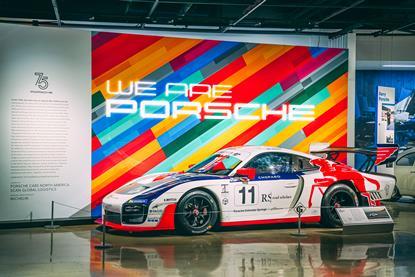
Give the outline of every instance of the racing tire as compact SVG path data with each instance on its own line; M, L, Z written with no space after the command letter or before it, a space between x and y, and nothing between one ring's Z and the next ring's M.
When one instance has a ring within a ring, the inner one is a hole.
M200 235L205 233L215 225L218 218L218 206L214 198L207 192L200 190L194 190L183 196L178 203L176 211L175 222L178 232L187 235Z
M324 195L322 200L321 217L321 224L326 227L341 227L342 223L335 209L342 207L354 207L358 206L358 199L356 194L354 190L348 186L344 184L335 184L327 189Z
M401 195L398 187L395 184L394 190L393 190L391 198L390 197L389 201L394 202L398 201L402 196Z

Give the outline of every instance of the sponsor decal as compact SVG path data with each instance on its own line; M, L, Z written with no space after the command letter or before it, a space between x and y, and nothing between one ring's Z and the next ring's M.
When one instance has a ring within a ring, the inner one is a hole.
M258 174L257 179L260 180L275 179L281 179L281 176L279 175L259 175Z
M168 202L177 201L177 198L166 198L165 197L164 202Z
M227 205L229 202L228 198L223 198L222 200L222 204L225 205Z
M233 212L238 213L253 212L264 212L268 210L269 209L263 208L252 208L250 209L234 209Z
M272 193L268 193L270 194L261 194L261 202L271 202L272 198Z
M136 203L141 204L145 204L149 201L146 199L132 199L127 202L128 203Z
M221 193L224 194L228 194L229 192L227 189L228 184L223 184L221 185L222 187Z
M272 193L267 193L269 194L261 194L261 202L264 203L269 203L273 201L274 200L286 199L290 199L293 197L290 195L279 195L273 196Z

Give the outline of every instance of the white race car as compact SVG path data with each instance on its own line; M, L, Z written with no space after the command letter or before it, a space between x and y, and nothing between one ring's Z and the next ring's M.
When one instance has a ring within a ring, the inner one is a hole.
M300 205L305 206L305 211L302 215L302 222L320 222L326 226L340 226L341 222L335 210L336 207L367 205L373 206L380 205L380 200L390 198L394 189L396 181L395 176L367 173L372 167L386 161L390 162L390 157L398 149L386 148L382 151L361 150L367 154L368 160L360 171L335 160L348 152L356 152L360 149L334 148L316 151L320 154L325 154L325 158L286 149L261 146L241 146L221 150L198 164L191 167L187 172L154 174L143 176L128 183L106 196L103 201L103 213L107 226L114 229L134 232L160 230L176 230L188 234L202 234L215 226L241 226L296 222L298 217L294 208Z

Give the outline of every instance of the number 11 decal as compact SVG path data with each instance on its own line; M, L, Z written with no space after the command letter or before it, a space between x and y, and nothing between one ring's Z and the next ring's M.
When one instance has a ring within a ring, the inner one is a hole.
M235 204L238 205L253 205L257 203L257 198L258 192L256 186L257 185L242 185L240 186L236 186L235 189Z

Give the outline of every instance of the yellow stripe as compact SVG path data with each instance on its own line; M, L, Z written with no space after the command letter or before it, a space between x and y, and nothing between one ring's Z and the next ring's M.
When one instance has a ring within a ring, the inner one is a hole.
M161 149L161 148L157 140L154 140L149 143L125 159L96 178L92 182L92 194L98 191L119 177L123 174L137 165L142 162L156 152Z
M348 73L345 73L333 82L327 86L327 89L330 91L336 91L341 90L346 92L347 95L348 76Z
M342 133L346 132L347 134L347 120L346 121L343 125L340 126L325 138L324 141L330 142L334 142L339 138L339 134Z

